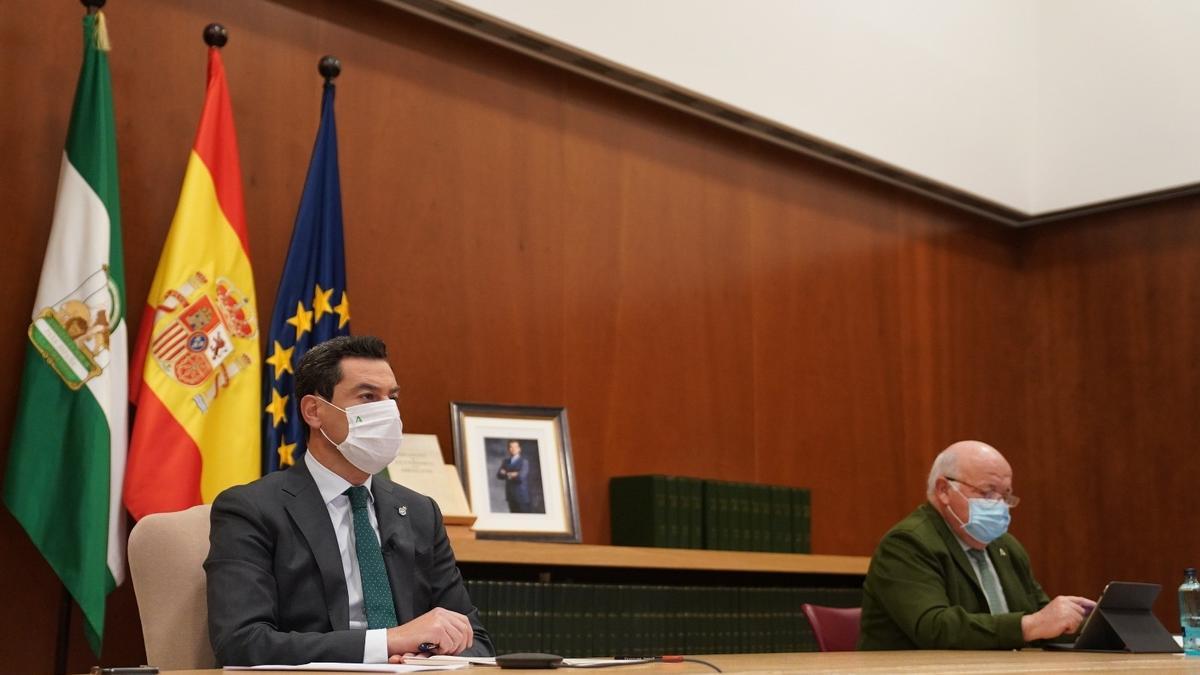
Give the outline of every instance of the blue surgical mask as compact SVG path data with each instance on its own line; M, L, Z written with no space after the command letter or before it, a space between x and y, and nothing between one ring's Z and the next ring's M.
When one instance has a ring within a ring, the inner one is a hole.
M951 514L962 525L965 532L973 538L986 545L1005 534L1011 521L1009 505L1003 501L996 501L980 498L968 498L969 512L969 518L965 523L950 509ZM961 494L956 484L952 482L953 488Z

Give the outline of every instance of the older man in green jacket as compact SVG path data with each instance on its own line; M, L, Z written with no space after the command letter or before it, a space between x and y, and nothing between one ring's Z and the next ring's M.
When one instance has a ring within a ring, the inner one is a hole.
M1007 461L993 448L976 440L952 444L935 459L927 485L927 501L885 534L872 559L865 582L859 650L938 649L1018 649L1034 641L1051 639L1076 631L1096 603L1083 597L1060 596L1051 601L1034 578L1026 551L1007 531L1010 510L1020 500L1012 494L1012 471Z

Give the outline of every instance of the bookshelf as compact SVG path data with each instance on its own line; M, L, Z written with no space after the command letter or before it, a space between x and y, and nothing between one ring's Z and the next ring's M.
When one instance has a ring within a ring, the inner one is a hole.
M643 569L712 571L861 576L866 574L870 557L854 556L777 553L569 544L527 542L460 538L452 535L450 539L459 563L522 565L555 567L634 568Z
M469 592L499 652L539 651L571 656L738 653L815 651L816 644L800 606L805 602L836 606L861 605L861 584L869 563L868 557L551 543L476 539L451 533L451 541Z

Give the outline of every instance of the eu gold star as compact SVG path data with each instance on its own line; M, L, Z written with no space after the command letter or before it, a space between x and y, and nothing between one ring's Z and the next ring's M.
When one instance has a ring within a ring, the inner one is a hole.
M296 341L298 342L305 332L311 331L312 325L312 318L313 312L305 309L302 302L298 301L296 314L285 322L292 325L296 328Z
M273 387L271 393L272 399L269 405L265 407L265 412L271 413L273 418L273 424L277 426L282 422L286 420L286 407L289 396L285 395L281 396Z
M283 443L281 442L277 452L279 456L279 466L281 467L294 465L293 453L297 445L296 443Z
M274 376L276 379L280 377L285 373L290 372L294 373L291 362L292 354L295 347L284 349L279 341L274 341L274 347L272 355L265 361L274 368Z
M318 283L315 289L313 300L314 322L319 322L322 317L325 313L333 313L333 307L331 304L331 297L333 289L324 290Z
M338 328L341 329L350 321L350 310L348 298L348 294L343 290L340 303L332 310L338 314L339 318Z

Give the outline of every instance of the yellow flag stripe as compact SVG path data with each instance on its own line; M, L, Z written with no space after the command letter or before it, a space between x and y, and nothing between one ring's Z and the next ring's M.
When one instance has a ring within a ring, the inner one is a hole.
M227 364L242 356L237 373L217 393L204 412L194 399L208 390L214 379L210 377L201 386L189 387L171 378L156 362L151 350L147 353L144 371L145 381L199 447L203 465L200 490L203 501L210 502L222 489L256 479L260 472L260 443L258 431L260 408L261 361L257 332L250 338L232 337L236 352L225 359ZM255 292L251 266L239 239L220 207L212 177L199 156L193 151L190 156L179 201L149 297L152 305L162 302L171 290L178 287L198 271L205 276L209 291L219 276L230 280L242 294L253 302ZM154 334L159 334L159 320L165 324L178 319L167 316L156 321Z

